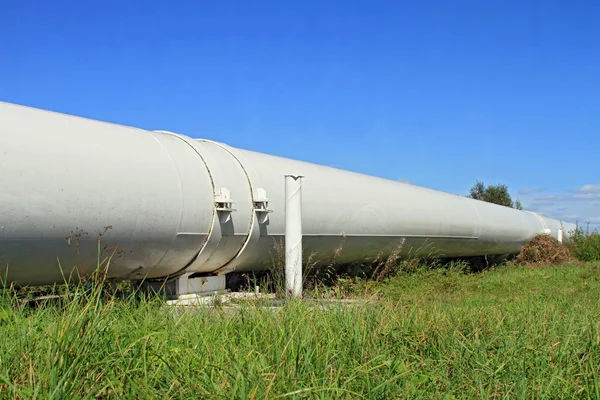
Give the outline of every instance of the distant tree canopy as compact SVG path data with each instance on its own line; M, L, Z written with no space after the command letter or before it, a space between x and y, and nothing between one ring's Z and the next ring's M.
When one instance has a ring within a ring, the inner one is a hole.
M501 184L486 186L483 182L478 181L470 188L468 197L475 199L522 210L522 205L520 200L513 201L508 191L508 186Z

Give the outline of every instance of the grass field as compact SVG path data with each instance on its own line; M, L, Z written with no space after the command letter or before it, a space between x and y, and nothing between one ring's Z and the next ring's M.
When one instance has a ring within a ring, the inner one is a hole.
M21 308L9 294L4 296L0 313L0 398L70 398L239 398L347 398L352 399L429 398L600 398L600 267L589 265L532 269L508 266L470 275L451 269L430 270L398 276L381 283L356 283L350 290L373 301L321 309L309 301L292 301L276 310L246 304L235 314L214 309L175 311L157 299L150 301L107 299L96 294L75 296L62 304L50 304L37 308Z

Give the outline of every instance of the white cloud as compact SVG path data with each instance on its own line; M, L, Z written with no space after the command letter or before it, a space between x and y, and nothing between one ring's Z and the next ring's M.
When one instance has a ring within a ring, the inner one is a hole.
M573 195L574 198L580 200L591 200L600 199L600 192L597 193L593 192L590 192L586 193L582 193Z
M529 188L525 188L527 189L520 189L518 193L522 195L525 195L530 194L535 192L535 189Z
M519 190L518 194L519 193L521 195L528 195L530 194L543 192L545 189L526 188Z
M550 201L554 202L573 201L581 201L596 200L600 200L600 192L597 193L593 192L577 192L576 194L570 195L553 195L539 196L534 199L534 201Z
M575 193L592 194L600 194L600 184L585 184L580 188L573 190L571 191Z
M595 226L600 224L600 216L597 215L600 208L600 184L587 184L575 189L569 190L563 193L549 193L541 195L531 196L524 196L522 199L523 205L526 210L534 211L547 216L571 222L577 222L581 225L589 223Z

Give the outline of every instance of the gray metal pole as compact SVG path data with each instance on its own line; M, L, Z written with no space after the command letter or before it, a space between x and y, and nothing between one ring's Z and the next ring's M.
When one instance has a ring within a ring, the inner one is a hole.
M285 269L286 293L294 297L302 297L302 199L301 195L302 181L303 176L285 175Z

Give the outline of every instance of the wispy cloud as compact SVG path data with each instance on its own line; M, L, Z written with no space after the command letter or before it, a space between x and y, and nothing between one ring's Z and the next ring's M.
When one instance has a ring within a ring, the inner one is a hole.
M547 202L549 201L554 202L577 201L587 201L600 200L600 184L586 184L579 188L570 190L568 191L573 194L559 195L546 195L538 196L534 198L534 202Z
M530 188L525 188L518 191L520 192L517 192L521 195L527 195L535 193L540 193L544 191L545 190L544 188L540 189Z
M579 192L572 195L553 195L539 196L534 199L536 201L550 201L554 202L573 201L583 201L596 200L600 200L600 192L596 193L592 192L583 193Z
M579 200L595 200L600 199L600 192L597 193L593 192L590 192L586 193L582 193L573 195L573 198Z
M569 190L562 193L547 193L530 196L524 196L522 200L525 209L537 212L555 218L572 222L589 223L595 226L600 224L600 217L598 213L600 206L600 184L586 184L578 188ZM536 193L530 191L527 193Z
M570 220L575 220L579 218L580 217L576 214L568 214L560 216L562 220L563 219Z
M600 184L586 184L581 187L577 189L572 190L570 191L574 193L585 194L600 194Z
M538 201L534 204L537 205L539 207L552 207L556 204L554 201L542 200L543 201Z

